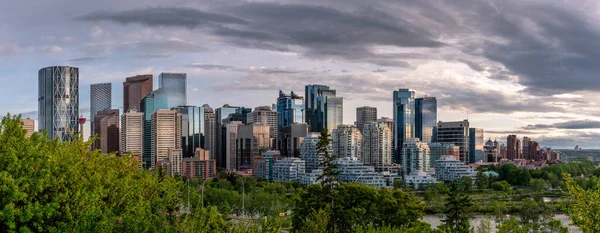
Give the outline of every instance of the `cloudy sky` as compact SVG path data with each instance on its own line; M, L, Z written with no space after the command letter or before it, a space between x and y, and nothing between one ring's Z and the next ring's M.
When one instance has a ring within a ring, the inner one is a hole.
M410 88L420 95L438 96L439 121L453 121L469 118L471 126L485 128L487 137L505 140L506 134L513 133L538 139L544 147L569 148L579 145L585 148L600 148L600 96L600 2L580 0L388 0L373 1L355 0L250 1L224 0L169 0L121 1L30 0L5 2L0 10L0 66L1 87L0 113L23 113L25 117L37 118L37 70L52 65L72 65L80 68L80 97L82 112L89 115L89 84L110 81L113 85L113 108L122 107L122 83L125 77L141 74L152 74L156 77L162 72L186 72L188 76L188 103L195 105L209 104L215 108L226 103L251 107L269 105L275 101L279 89L301 93L305 84L315 83L329 85L345 98L345 124L354 122L356 106L377 106L380 116L392 116L392 91L399 88Z

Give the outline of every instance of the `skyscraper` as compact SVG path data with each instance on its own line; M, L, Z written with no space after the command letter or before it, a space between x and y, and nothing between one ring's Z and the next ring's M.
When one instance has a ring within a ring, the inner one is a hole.
M120 138L119 137L119 109L111 109L107 110L102 110L97 112L95 116L94 122L94 130L98 137L94 143L94 149L99 149L103 153L107 153L118 152L120 148L119 145Z
M469 141L469 163L473 163L484 160L484 130L481 128L470 128L469 131Z
M47 130L49 138L58 138L62 140L71 140L73 135L78 133L79 105L79 69L75 67L63 66L53 66L40 69L38 73L38 125L39 131Z
M523 137L522 146L522 154L524 159L529 160L531 156L529 154L529 147L530 145L533 141L528 137Z
M173 108L179 106L187 106L187 91L186 87L187 79L187 74L183 73L161 73L159 76L159 89L163 88L167 97L167 109Z
M201 107L191 106L181 106L173 108L182 114L182 141L183 157L194 157L197 148L201 148L210 152L213 158L212 152L216 151L215 115L213 109L208 105L206 104Z
M424 97L415 99L415 137L420 139L421 142L429 143L436 142L437 138L437 101L436 97Z
M146 97L142 99L141 106L140 105L141 110L144 115L143 124L143 147L141 159L143 163L143 167L147 169L151 168L152 164L152 114L155 110L155 101L154 94L150 92ZM129 109L135 109L134 107Z
M120 155L130 154L138 159L138 161L143 162L142 159L144 132L144 114L135 110L136 109L131 109L127 112L121 115L121 139L120 146L121 144Z
M306 161L306 172L308 173L318 169L320 169L321 164L324 160L324 158L317 150L317 144L319 141L319 133L310 132L300 145L300 158ZM329 145L328 149L331 154L331 148Z
M237 169L237 165L242 163L237 160L237 143L238 127L243 123L240 121L232 121L225 125L224 139L223 144L225 148L224 152L224 156L223 156L225 160L224 164L224 168L228 171L233 171Z
M297 95L292 91L289 95L285 94L280 89L277 101L278 125L277 127L278 131L279 148L283 156L287 156L285 151L281 148L284 144L283 139L283 132L284 128L292 124L296 123L300 123L304 122L304 98Z
M260 155L271 148L270 127L267 125L260 123L256 123L248 125L242 125L238 126L237 145L237 156L236 160L238 164L236 169L240 168L242 164L246 163L251 163L253 158Z
M415 137L415 116L414 91L410 91L409 89L400 89L393 92L393 113L394 127L393 131L394 135L393 143L394 149L394 160L396 163L403 164L401 155L404 142L406 139Z
M229 122L236 121L241 121L243 125L247 123L247 118L248 114L252 111L252 109L243 107L231 106L226 104L221 107L216 109L215 113L216 117L216 124L215 128L216 136L216 154L214 155L217 161L217 168L225 168L226 164L227 156L226 157L227 145L226 137L227 133L226 130L226 126Z
M181 169L181 132L181 114L174 110L167 110L161 109L153 112L151 117L152 121L152 127L151 148L152 160L151 167L154 168L160 163L168 162L174 169L169 170L176 172L176 164L179 160L179 172Z
M278 132L279 134L278 125L278 113L274 111L268 106L260 106L253 109L255 110L248 115L247 123L250 124L257 122L270 126L270 130L271 144L273 150L278 149Z
M153 88L153 77L150 73L146 75L139 75L131 77L126 78L126 80L123 84L123 111L128 113L128 110L133 109L137 110L138 112L141 111L141 103L142 99L152 92Z
M507 142L506 157L508 160L512 160L521 158L520 156L520 152L521 146L520 141L516 135L509 135L507 138Z
M363 136L363 141L362 145L363 151L362 156L362 160L364 164L376 167L377 168L385 166L392 165L392 146L393 136L390 129L385 122L379 123L369 123L364 125L364 129L362 130Z
M282 139L280 147L281 155L285 157L300 157L300 145L308 133L308 127L306 123L294 123L284 127L283 131Z
M333 129L331 136L332 142L333 154L338 158L355 157L362 160L362 143L363 139L361 133L356 126L350 125L339 125L337 128Z
M402 162L403 160L402 166L403 174L406 175L416 172L424 172L429 171L430 167L430 150L427 144L422 142L417 138L409 138L404 141L403 149L402 154L403 157Z
M25 128L26 132L26 137L30 137L33 133L35 130L35 122L33 119L27 118L25 119L21 119L22 125L24 130Z
M327 86L321 85L306 85L305 88L305 121L309 126L311 132L319 132L324 128L328 129L330 132L339 125L343 123L343 97L336 97L336 90L331 89Z
M90 117L91 135L95 135L94 122L94 117L98 111L111 109L112 105L112 98L111 83L100 83L96 84L90 84Z
M470 149L469 123L467 119L462 121L452 122L438 122L438 143L453 144L460 148L460 158L459 160L465 163L469 163L469 147Z
M365 124L372 123L377 121L377 108L373 107L365 106L364 107L360 107L356 109L356 125L358 129L362 132Z

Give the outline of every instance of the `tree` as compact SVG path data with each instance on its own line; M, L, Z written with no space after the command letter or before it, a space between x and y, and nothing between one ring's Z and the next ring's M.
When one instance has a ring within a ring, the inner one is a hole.
M331 141L330 136L327 129L323 129L320 134L318 143L317 144L317 151L320 156L323 156L323 160L319 166L323 168L323 172L318 178L321 182L324 188L322 190L324 193L325 203L331 203L332 215L332 220L335 221L336 219L335 207L334 186L337 182L337 176L339 175L338 166L335 162L336 156L330 153L329 154ZM330 231L335 231L335 222L331 222L329 228Z
M492 189L499 191L509 192L510 190L510 184L504 180L500 181L497 181L492 183L492 186L491 184Z
M539 192L543 191L546 187L547 186L547 182L545 180L541 179L533 179L530 181L530 185L534 191Z
M585 190L576 184L569 174L563 172L562 176L564 177L568 192L572 199L571 205L567 208L566 213L571 219L574 225L580 227L583 232L600 232L600 185L596 185L593 189Z
M471 209L473 205L472 201L467 192L456 182L450 183L448 198L447 196L446 201L446 205L445 216L442 222L444 222L443 227L444 228L451 232L471 232L471 227L469 221L472 217Z
M496 222L503 222L505 219L505 214L508 210L506 206L506 203L502 202L497 201L499 200L495 200L493 201L494 215Z
M464 191L465 192L471 192L472 188L473 181L472 181L471 177L467 176L462 176L459 180L460 189Z
M486 189L488 185L489 181L489 180L488 176L483 173L482 171L478 171L476 178L476 187L481 190L482 189Z

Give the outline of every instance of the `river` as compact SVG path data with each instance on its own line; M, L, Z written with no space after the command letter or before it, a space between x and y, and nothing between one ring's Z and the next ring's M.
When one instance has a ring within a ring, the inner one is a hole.
M569 232L574 233L581 233L582 231L578 228L575 226L570 225L571 223L570 219L566 215L562 214L558 214L554 216L554 218L555 219L562 221L564 226L568 226L569 228ZM438 215L426 215L423 220L427 223L431 225L432 228L435 228L442 224L441 219L442 221L442 216ZM481 221L484 217L484 215L478 215L473 219L471 221L471 226L475 228L476 229L479 225ZM492 223L491 221L492 228L492 232L496 232L496 226L495 222L492 216Z

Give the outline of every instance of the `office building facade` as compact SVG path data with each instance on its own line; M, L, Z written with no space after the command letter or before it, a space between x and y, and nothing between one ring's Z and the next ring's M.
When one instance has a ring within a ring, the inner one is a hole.
M363 138L361 133L356 126L350 125L340 125L334 129L331 135L333 153L337 158L354 157L362 159L362 144Z
M94 122L94 126L97 137L94 143L94 149L98 149L103 153L107 153L118 152L120 148L119 144L120 140L119 133L119 109L112 109L108 110L102 110L97 112L95 116Z
M227 158L226 152L228 149L226 136L228 135L226 126L231 122L240 121L244 126L247 122L247 116L253 109L243 107L231 106L226 104L221 107L215 110L216 120L215 130L216 134L216 155L214 155L217 161L217 168L224 168L228 166L226 161L228 157Z
M279 94L277 99L276 110L278 114L277 128L278 130L279 148L282 152L282 155L286 153L282 147L284 143L283 134L284 128L290 125L297 123L304 123L304 98L298 95L292 91L289 95L284 93L280 89Z
M519 159L521 158L521 153L520 149L521 149L520 139L515 135L509 135L507 138L507 142L506 159L510 160Z
M438 122L438 143L451 144L458 146L460 149L460 156L459 160L465 163L469 162L470 155L469 150L470 147L469 124L468 120L462 120L464 121L448 122Z
M72 136L79 132L78 126L79 112L79 69L75 67L63 66L53 66L40 69L38 73L38 127L40 132L46 129L50 138L57 138L61 140L72 140Z
M172 171L176 172L182 170L180 165L178 170L176 164L180 159L178 158L182 157L181 143L182 115L174 110L159 109L153 112L151 116L152 125L151 148L151 156L152 158L151 167L155 168L160 161L169 160L170 166L173 166Z
M394 161L399 164L403 164L402 158L401 154L403 150L402 148L405 140L415 137L415 110L414 91L410 91L409 89L400 89L393 92L393 113L394 127L393 131L394 135L393 143L394 149Z
M437 166L436 161L445 155L449 155L456 158L458 161L460 158L460 149L459 147L454 145L455 144L432 143L428 143L428 145L430 149L430 167L433 168Z
M228 171L234 171L238 168L238 164L242 162L237 160L237 143L238 127L243 124L241 121L233 121L228 123L225 127L225 135L223 143L225 147L224 154L225 159L224 168Z
M123 82L123 111L127 112L132 109L134 109L139 112L141 111L141 103L142 99L152 92L153 88L153 76L149 74L146 75L139 75L131 77L127 77L125 82Z
M377 168L388 166L392 165L392 146L393 136L390 129L387 124L382 122L383 123L369 123L364 125L363 131L363 141L362 146L363 150L362 157L362 162L367 165L373 166Z
M377 121L377 108L374 107L364 106L356 109L356 125L358 129L362 132L365 124L367 124L372 123Z
M237 145L237 150L236 148L237 156L236 160L237 164L236 166L238 170L244 163L252 164L252 159L256 156L260 156L264 152L271 149L270 126L260 123L255 123L248 125L242 125L238 126Z
M132 109L125 113L121 115L121 138L120 147L121 145L120 154L122 155L129 154L135 157L139 160L137 161L143 162L142 158L144 137L144 114L135 110L136 109Z
M187 74L183 73L161 73L159 76L159 89L163 88L167 98L167 109L169 109L180 106L187 106Z
M211 159L210 152L201 148L196 148L195 152L193 157L183 158L182 161L182 176L192 179L199 178L203 180L215 178L216 174L216 161L213 159Z
M305 121L309 126L311 132L319 132L325 128L330 132L339 125L343 123L343 97L336 97L336 90L331 89L327 86L321 85L305 85Z
M421 142L430 143L437 141L437 101L436 97L424 97L415 99L415 137L420 139Z
M182 143L183 157L194 157L197 148L201 148L210 152L212 159L216 161L212 153L216 151L216 120L214 110L208 105L206 104L200 107L194 106L180 106L173 109L182 114Z
M257 123L261 123L270 127L271 146L273 150L278 149L278 143L279 139L278 134L279 134L278 123L278 112L274 111L268 106L259 106L254 109L247 117L247 124Z
M280 149L282 156L287 157L300 157L300 145L308 133L308 125L305 123L294 123L284 127L282 132Z
M94 123L94 119L97 112L103 110L107 110L111 109L112 103L112 87L111 83L99 83L95 84L90 84L90 116L91 136L95 135Z
M473 163L477 162L485 160L484 159L484 130L481 128L470 128L469 131L469 163Z
M26 130L26 137L31 137L31 136L35 131L35 120L28 118L24 119L21 119L21 122L24 130Z

